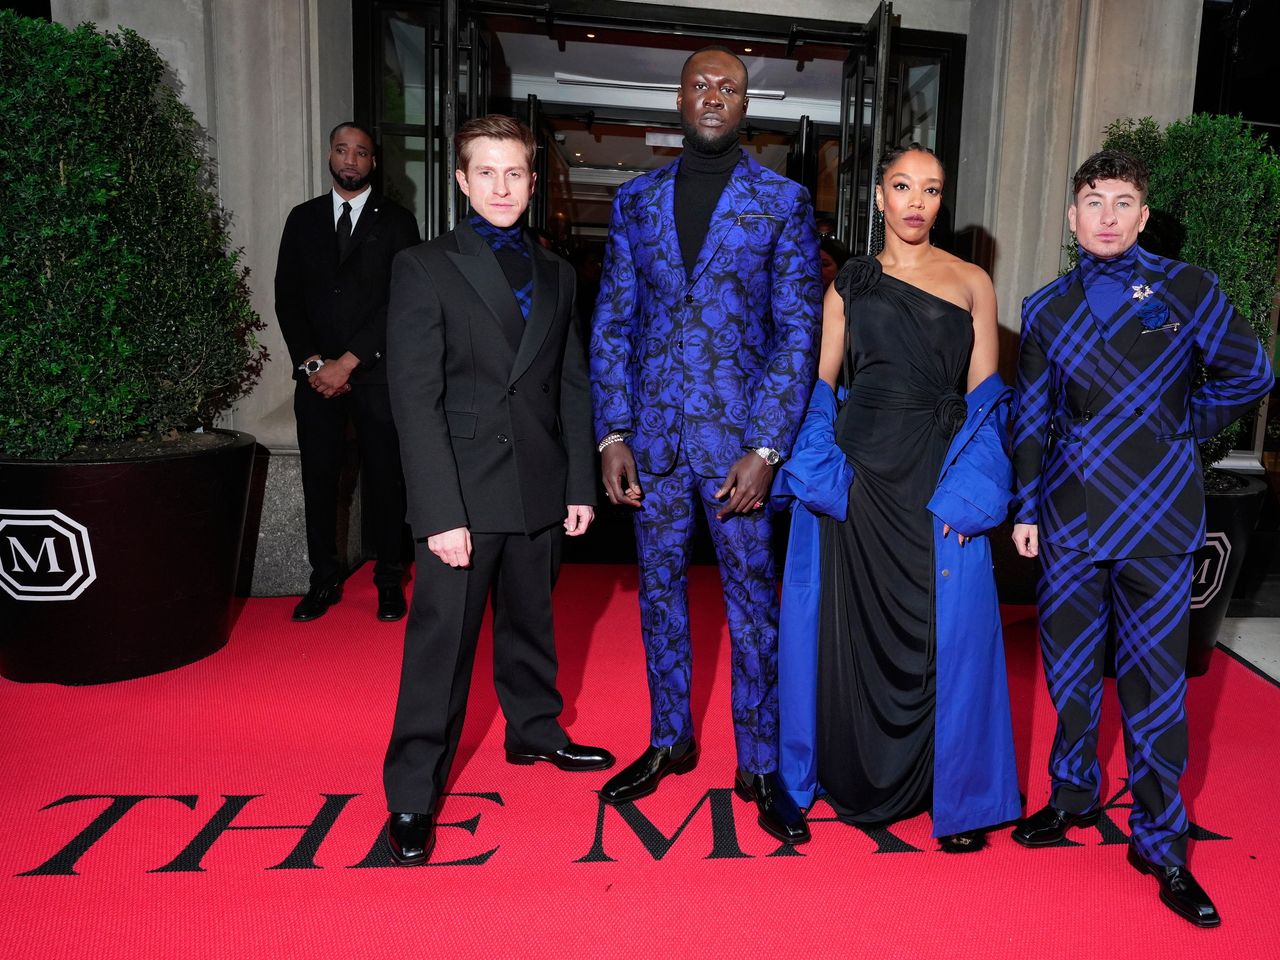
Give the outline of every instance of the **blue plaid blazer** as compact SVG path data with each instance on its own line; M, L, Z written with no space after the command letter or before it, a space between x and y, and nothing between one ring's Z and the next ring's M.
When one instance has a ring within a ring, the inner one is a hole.
M1096 318L1089 308L1077 269L1050 283L1024 300L1014 423L1017 522L1039 525L1039 537L1057 545L1087 552L1097 561L1195 552L1204 542L1204 499L1198 443L1245 413L1274 383L1269 361L1255 333L1221 293L1214 273L1139 249L1132 284L1135 295L1119 308L1124 317ZM1204 361L1208 377L1199 387L1193 382L1197 358ZM1114 322L1116 332L1107 340L1099 333Z
M675 176L679 161L631 180L620 188L614 202L601 289L592 321L590 371L597 439L616 430L632 431L631 446L641 469L657 475L670 471L681 443L692 469L701 476L723 476L746 448L771 447L788 454L805 412L816 374L821 304L819 253L811 203L805 189L743 155L718 201L692 277L686 273L677 235L673 204Z

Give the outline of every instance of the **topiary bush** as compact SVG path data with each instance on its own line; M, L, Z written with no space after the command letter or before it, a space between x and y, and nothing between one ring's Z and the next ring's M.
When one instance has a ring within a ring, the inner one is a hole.
M204 133L164 79L166 66L153 47L134 32L98 33L91 23L73 29L0 10L0 234L0 454L15 458L57 459L84 445L114 445L139 436L153 439L212 423L256 382L267 354L254 333L266 327L252 309L240 251L230 249L225 215L218 204Z
M1270 339L1269 317L1276 293L1277 238L1280 234L1280 157L1238 117L1198 114L1174 122L1162 131L1151 118L1117 120L1105 129L1104 148L1125 150L1143 159L1151 173L1147 202L1152 215L1139 242L1151 251L1209 269L1217 275L1223 292L1248 321L1264 344ZM1245 421L1241 419L1201 444L1202 461L1206 466L1217 462L1242 443Z

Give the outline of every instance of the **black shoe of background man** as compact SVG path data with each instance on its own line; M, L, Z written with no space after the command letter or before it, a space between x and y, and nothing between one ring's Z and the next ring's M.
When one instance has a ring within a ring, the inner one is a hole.
M406 615L407 609L402 586L398 583L393 585L384 585L377 588L378 595L377 620L391 622L400 620Z
M760 774L752 774L739 768L735 771L734 792L739 798L756 804L758 811L758 823L766 832L785 843L794 845L810 841L810 831L804 816L793 799L783 786L776 771Z
M1099 821L1101 814L1100 808L1079 814L1063 811L1049 804L1034 814L1021 820L1013 830L1011 835L1013 840L1025 847L1033 848L1051 846L1062 841L1068 829L1072 827L1094 826Z
M295 607L292 616L292 620L298 622L305 622L317 619L325 614L331 606L339 602L342 596L342 584L335 584L321 587L313 586Z
M1128 847L1127 858L1130 864L1141 873L1155 876L1159 884L1161 901L1175 913L1199 927L1215 927L1221 924L1221 917L1212 901L1185 865L1166 866L1151 862L1141 855L1131 842Z
M384 844L393 862L400 866L415 866L427 863L435 842L435 826L432 818L429 814L391 812L384 831Z
M603 748L577 744L570 741L560 748L552 751L540 751L512 748L506 748L506 759L509 764L528 765L541 761L549 763L564 771L579 772L608 769L614 765L615 759L611 753Z
M682 774L695 769L699 753L695 740L691 738L678 744L659 747L649 746L640 757L606 782L599 795L605 803L616 804L631 801L647 796L655 792L661 780L669 774Z

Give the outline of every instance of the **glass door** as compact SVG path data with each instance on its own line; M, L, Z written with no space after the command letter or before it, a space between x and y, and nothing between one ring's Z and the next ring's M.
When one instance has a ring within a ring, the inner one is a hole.
M891 47L895 23L891 1L882 0L864 29L865 42L851 53L844 67L840 116L840 167L837 190L836 235L848 244L853 254L877 253L883 244L883 236L874 214L874 187L877 166L883 151L889 119L889 74Z
M464 15L460 0L435 0L431 2L396 2L375 0L366 6L367 15L357 25L357 76L368 79L356 87L356 117L371 126L379 147L381 188L386 195L414 213L427 240L454 227L465 210L465 199L456 188L453 137L462 121L487 112L490 88L488 40L473 17Z

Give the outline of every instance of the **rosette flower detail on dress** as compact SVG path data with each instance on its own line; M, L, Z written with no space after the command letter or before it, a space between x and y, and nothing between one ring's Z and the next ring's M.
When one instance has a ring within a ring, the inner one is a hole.
M834 282L837 290L846 303L859 297L876 286L879 282L882 275L882 268L880 263L874 256L865 255L850 258L841 269Z

